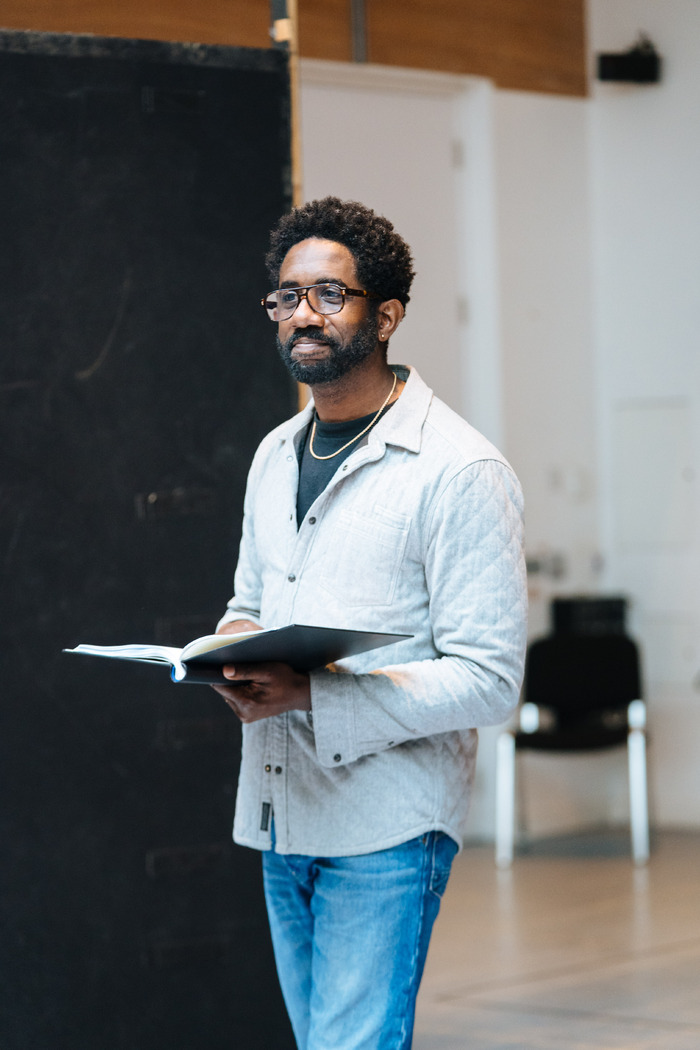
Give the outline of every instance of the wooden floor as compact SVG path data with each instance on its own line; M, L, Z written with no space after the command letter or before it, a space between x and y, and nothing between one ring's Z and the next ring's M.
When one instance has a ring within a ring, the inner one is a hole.
M651 861L647 868L635 869L630 860L627 837L610 832L543 842L517 857L510 872L496 870L491 846L469 847L457 859L434 934L418 1005L414 1050L635 1050L700 1050L700 833L666 832L655 836Z

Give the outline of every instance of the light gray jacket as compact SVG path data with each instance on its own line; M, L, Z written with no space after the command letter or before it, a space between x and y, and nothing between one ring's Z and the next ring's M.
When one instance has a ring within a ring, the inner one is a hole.
M524 659L527 599L522 543L522 496L516 476L495 447L433 395L415 371L393 366L407 382L400 398L342 465L297 528L296 505L298 474L296 443L304 437L313 405L271 432L260 445L249 472L235 593L221 622L247 617L269 628L295 623L413 634L413 638L345 660L311 675L312 714L293 712L243 726L243 752L234 826L235 841L265 850L270 847L270 815L273 811L277 851L320 856L354 855L390 847L432 829L442 829L461 844L473 779L478 727L505 721L517 702Z

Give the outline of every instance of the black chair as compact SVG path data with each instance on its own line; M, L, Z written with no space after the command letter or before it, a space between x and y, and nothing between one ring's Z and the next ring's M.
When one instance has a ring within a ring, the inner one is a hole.
M522 703L517 726L502 731L497 742L496 809L496 862L501 867L510 867L513 857L515 830L516 755L518 751L565 752L583 752L627 746L632 854L636 864L645 864L649 856L649 833L646 760L646 706L642 697L639 656L636 644L622 633L610 634L554 634L531 643L527 655Z

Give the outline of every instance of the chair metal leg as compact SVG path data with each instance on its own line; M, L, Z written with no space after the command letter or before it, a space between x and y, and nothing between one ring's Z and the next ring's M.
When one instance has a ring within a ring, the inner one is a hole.
M515 817L515 737L510 731L503 731L497 739L496 758L496 862L498 867L507 868L511 866L513 858Z
M628 765L632 851L634 862L640 866L648 861L650 852L646 760L646 739L642 729L631 729L628 738Z

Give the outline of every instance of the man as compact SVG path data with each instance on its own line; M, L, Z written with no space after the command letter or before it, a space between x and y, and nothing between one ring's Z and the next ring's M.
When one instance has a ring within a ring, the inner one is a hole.
M280 982L300 1050L401 1050L411 1045L415 1003L433 923L464 828L473 779L478 727L504 721L517 701L525 640L526 597L521 542L521 493L513 472L495 448L434 396L413 369L387 363L387 347L404 315L413 276L411 252L389 222L358 203L329 198L298 207L273 229L267 263L274 289L262 303L278 329L278 348L294 378L309 385L313 399L301 413L269 434L258 449L249 474L235 592L218 630L229 632L299 623L411 634L410 638L306 675L281 664L230 665L225 672L230 684L217 689L244 724L242 763L234 827L235 841L262 850L265 891Z

